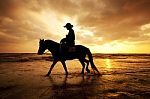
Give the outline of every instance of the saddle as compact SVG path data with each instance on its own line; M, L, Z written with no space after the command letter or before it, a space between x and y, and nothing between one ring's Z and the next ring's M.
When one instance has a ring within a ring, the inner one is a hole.
M69 47L68 50L69 53L76 52L76 47L74 45L73 47Z
M68 53L72 53L76 52L76 47L74 46L68 46L61 44L60 45L60 49L59 47L60 53L66 52Z

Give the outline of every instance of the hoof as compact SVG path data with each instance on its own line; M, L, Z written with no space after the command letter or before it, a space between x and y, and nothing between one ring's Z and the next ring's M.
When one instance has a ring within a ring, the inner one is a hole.
M90 72L89 68L87 71L86 69L87 73L91 73Z
M46 74L45 77L48 77L49 75L50 74Z
M101 76L102 76L102 74L98 72L96 75Z
M68 72L66 72L66 75L68 75Z

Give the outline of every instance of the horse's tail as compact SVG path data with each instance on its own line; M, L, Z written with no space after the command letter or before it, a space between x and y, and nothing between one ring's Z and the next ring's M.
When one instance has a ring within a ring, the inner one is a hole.
M89 61L93 70L95 70L100 74L94 63L92 54L90 50L88 48L87 52L87 56L88 54Z

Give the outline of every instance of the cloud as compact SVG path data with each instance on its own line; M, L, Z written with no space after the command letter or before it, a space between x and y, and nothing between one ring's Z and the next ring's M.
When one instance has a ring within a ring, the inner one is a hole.
M146 39L141 37L142 33L143 32L138 29L143 25L150 23L150 12L149 14L150 6L150 1L148 0L101 0L82 0L78 1L72 0L67 0L58 2L57 0L49 0L49 2L47 3L49 7L50 8L56 11L60 14L64 14L68 16L75 17L77 17L77 22L79 26L86 27L87 30L87 27L92 28L90 27L95 27L95 30L93 30L94 32L95 38L93 36L93 41L97 36L102 37L103 37L104 43L108 42L106 41L123 40L131 40L137 37L142 39L137 39L140 40L145 40ZM81 41L82 42L83 41L82 38ZM122 35L125 34L127 35Z
M34 42L40 38L47 38L52 39L58 41L66 35L60 32L65 32L62 28L63 25L62 22L68 22L63 20L66 17L72 20L75 20L74 28L77 36L77 43L90 45L91 46L100 45L117 41L122 42L126 41L131 42L135 42L148 44L150 36L149 26L145 28L146 24L150 24L150 12L149 14L150 6L150 0L77 0L21 0L0 0L0 44L6 43L13 44L19 42L21 43L30 41ZM80 29L76 29L76 27L79 28ZM91 34L93 35L86 35Z

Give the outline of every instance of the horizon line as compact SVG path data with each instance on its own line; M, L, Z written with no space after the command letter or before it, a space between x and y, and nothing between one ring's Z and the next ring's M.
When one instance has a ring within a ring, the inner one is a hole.
M37 54L34 52L0 52L0 54ZM95 53L95 52L91 54L150 54L150 53L99 53L97 52ZM46 54L52 54L50 53L43 53Z

